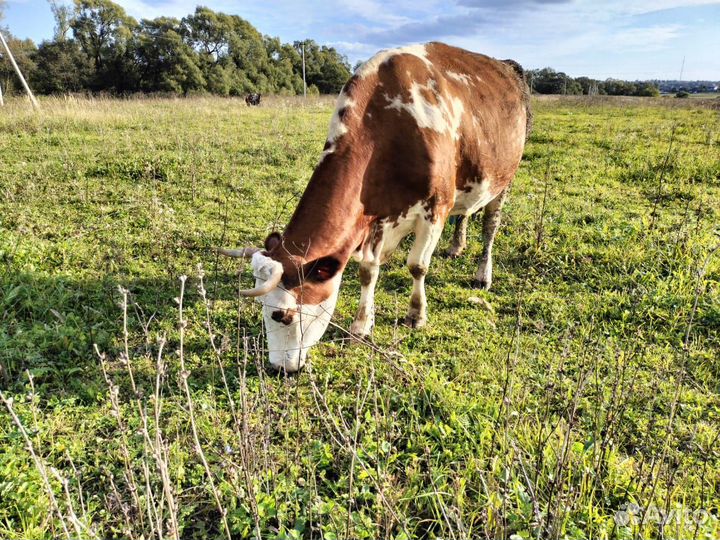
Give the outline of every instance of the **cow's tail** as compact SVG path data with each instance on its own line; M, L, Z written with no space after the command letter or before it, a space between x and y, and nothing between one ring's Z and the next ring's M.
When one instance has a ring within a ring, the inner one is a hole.
M511 59L507 59L502 61L505 64L511 67L515 73L522 90L524 103L526 111L526 139L530 137L533 125L533 116L530 101L530 91L525 72L521 65L517 62Z

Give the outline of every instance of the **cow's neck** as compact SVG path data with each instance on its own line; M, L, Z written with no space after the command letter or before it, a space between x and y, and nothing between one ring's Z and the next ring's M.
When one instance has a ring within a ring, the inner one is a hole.
M284 250L307 261L327 256L335 256L345 266L351 255L364 240L371 219L364 215L361 195L364 166L350 158L352 154L349 152L343 156L336 153L327 154L316 168L304 193L283 235Z

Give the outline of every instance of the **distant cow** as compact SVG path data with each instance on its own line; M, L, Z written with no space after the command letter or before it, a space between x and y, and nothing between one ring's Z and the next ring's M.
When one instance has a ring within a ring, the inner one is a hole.
M248 106L256 106L260 105L261 99L261 95L258 93L251 93L246 96L245 101Z
M484 207L483 230L484 247L474 285L489 289L492 277L492 248L504 199L520 162L530 124L528 91L519 65L511 61L504 62L437 42L382 51L358 68L339 95L322 156L284 233L270 233L262 249L219 250L230 257L251 256L256 287L240 293L262 301L271 365L294 372L304 365L308 349L320 340L327 327L336 304L342 274L352 255L358 260L361 289L360 304L350 331L360 337L370 334L374 321L374 292L380 268L404 237L414 232L414 241L406 262L414 283L405 324L414 328L425 325L427 306L424 281L433 254L448 216L458 216L450 256L458 256L465 246L467 217Z

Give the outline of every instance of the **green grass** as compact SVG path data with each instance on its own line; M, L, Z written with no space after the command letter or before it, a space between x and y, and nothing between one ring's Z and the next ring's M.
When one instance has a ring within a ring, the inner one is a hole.
M360 295L355 263L347 269L333 326L312 356L311 367L295 377L276 376L264 370L259 305L237 297L237 263L217 259L211 247L259 244L269 231L286 223L322 149L332 101L277 101L252 109L234 99L187 100L45 100L40 115L18 100L0 110L0 387L25 428L40 464L33 460L7 406L0 406L0 538L43 538L72 537L173 537L174 522L181 538L226 538L219 501L232 537L295 538L629 538L720 537L720 253L711 251L720 243L720 122L717 112L692 105L665 107L662 101L550 100L535 103L535 128L507 205L496 244L494 290L482 293L469 288L481 249L479 223L470 224L468 253L456 261L435 257L427 280L430 326L417 332L401 327L412 283L404 264L406 244L380 274L374 348L350 343L345 337ZM180 369L178 314L181 275L188 275L183 301L186 321ZM123 358L123 295L118 286L129 289L127 363ZM652 510L626 524L614 517L629 504ZM203 267L214 353L200 291L198 264ZM213 486L193 441L189 404ZM165 337L160 384L156 387L159 340ZM110 389L92 345L105 354ZM240 265L240 284L251 283L249 268ZM56 511L41 477L44 470L54 495ZM696 512L703 520L678 520L684 512ZM672 515L665 525L653 508ZM438 249L449 245L449 226Z

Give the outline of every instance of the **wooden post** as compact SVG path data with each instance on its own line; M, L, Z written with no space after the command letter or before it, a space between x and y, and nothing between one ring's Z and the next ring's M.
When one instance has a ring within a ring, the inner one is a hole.
M303 40L302 47L302 64L303 76L304 94L304 98L308 97L307 96L306 72L305 61L305 43Z
M4 101L2 92L2 88L0 85L0 106L4 106Z
M20 69L16 62L1 31L0 33L0 40L21 82L26 92L29 97L34 108L39 109L39 104L33 94Z

